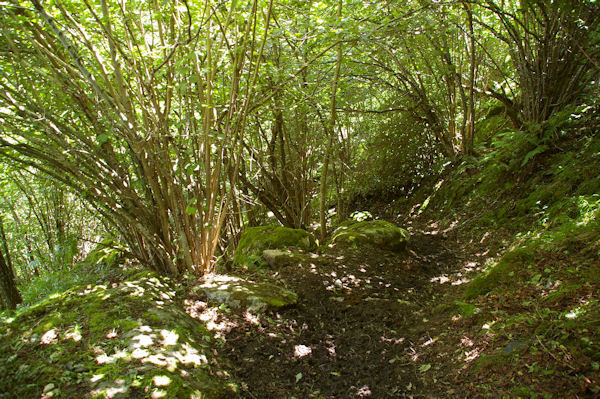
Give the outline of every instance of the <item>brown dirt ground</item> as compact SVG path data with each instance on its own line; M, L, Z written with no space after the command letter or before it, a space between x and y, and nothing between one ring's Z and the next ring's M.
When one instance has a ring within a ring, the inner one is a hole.
M225 344L217 350L233 364L231 372L238 381L243 381L241 396L247 398L389 398L430 397L429 381L424 378L426 365L419 358L432 336L423 325L432 305L446 287L432 282L436 277L448 274L456 269L458 263L448 243L438 235L415 233L406 251L400 254L373 248L331 248L307 261L285 267L273 277L299 294L298 306L256 316L232 312L219 312L203 319L211 318ZM201 297L192 297L188 303L197 315L211 311ZM437 369L436 374L447 372Z

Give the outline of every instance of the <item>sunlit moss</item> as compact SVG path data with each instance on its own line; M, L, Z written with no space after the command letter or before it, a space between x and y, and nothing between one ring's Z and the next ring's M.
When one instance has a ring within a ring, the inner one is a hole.
M39 397L44 386L61 378L60 393L66 397L79 397L86 388L90 397L109 397L116 394L134 397L148 397L146 393L156 389L166 392L166 397L189 398L196 394L208 398L231 397L233 391L230 378L216 376L216 371L226 375L217 365L223 362L216 360L210 346L213 339L206 328L190 317L173 300L174 290L168 282L145 272L127 284L82 287L51 298L16 315L10 324L0 323L3 336L0 342L0 372L11 377L0 380L0 393L10 392L21 397ZM4 354L15 353L10 348L17 348L17 356L9 358ZM32 367L29 365L43 365L51 361L49 367ZM60 371L64 365L69 365L67 371ZM143 291L143 295L130 295ZM165 385L166 377L170 382Z

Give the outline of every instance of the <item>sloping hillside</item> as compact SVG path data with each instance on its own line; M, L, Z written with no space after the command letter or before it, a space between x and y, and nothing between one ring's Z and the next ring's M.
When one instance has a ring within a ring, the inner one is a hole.
M433 302L435 306L427 318L432 320L419 327L422 332L420 361L432 365L433 372L423 376L428 383L424 393L451 396L458 391L470 396L549 397L586 397L600 394L600 307L598 302L600 290L600 141L598 137L599 117L589 109L581 114L564 115L550 122L538 136L510 132L497 135L482 145L478 159L467 160L421 188L415 197L382 207L387 216L398 215L399 221L442 238L460 260L460 267L452 273L438 276L434 281L445 296ZM407 215L401 209L410 209Z
M600 118L590 110L565 117L535 139L523 133L501 133L478 145L478 156L447 167L440 176L430 176L409 198L394 197L391 202L372 201L361 208L361 218L371 214L409 229L412 235L406 249L385 249L359 240L348 245L326 244L292 252L272 251L270 255L287 254L285 262L269 265L262 260L249 268L235 266L236 279L269 280L297 293L297 305L271 310L233 307L205 294L199 281L189 275L176 283L150 274L114 268L100 277L105 284L80 285L13 314L3 314L0 397L242 397L246 398L421 397L593 397L600 394L600 175L600 139L597 134ZM552 134L552 146L543 138Z

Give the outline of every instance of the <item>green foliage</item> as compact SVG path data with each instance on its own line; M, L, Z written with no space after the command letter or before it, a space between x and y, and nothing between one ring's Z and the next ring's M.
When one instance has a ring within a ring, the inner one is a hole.
M434 218L441 230L453 231L463 241L497 254L495 259L489 255L480 257L480 266L487 259L486 265L471 274L462 294L465 301L437 307L436 311L448 318L457 313L465 316L479 309L478 317L469 319L486 339L486 347L470 368L478 376L486 376L491 386L480 385L479 389L488 394L547 397L557 382L573 387L583 380L590 381L585 388L594 393L600 392L594 364L599 364L600 305L595 294L600 288L597 259L600 254L600 186L597 172L600 168L600 138L597 134L599 112L584 108L559 114L527 132L505 131L492 135L487 143L480 143L478 150L480 157L466 159L429 186L427 192L413 208L414 213L421 209L422 215ZM508 381L517 388L512 392L497 392L498 388ZM521 373L535 377L536 382L520 378Z
M355 211L350 215L350 219L351 219L356 222L360 222L373 219L373 216L371 212L367 211Z
M355 163L355 167L348 185L345 197L352 199L374 195L401 194L407 195L426 175L435 173L441 167L443 160L439 155L434 154L427 137L419 133L415 124L401 115L365 119L357 127L359 137L363 137L358 148Z
M98 233L99 220L70 189L63 184L35 175L31 169L18 168L13 165L0 165L0 191L1 195L0 206L7 244L18 281L23 285L39 274L50 273L67 268L80 261L84 252L83 241L95 239Z
M35 277L20 288L22 293L24 304L31 305L45 298L62 292L80 285L101 283L109 279L122 279L139 269L133 265L126 269L120 268L125 248L113 239L105 239L89 252L85 260L70 267L66 267L56 270L44 271L41 276Z
M82 269L76 268L45 273L44 275L33 279L31 282L20 288L23 298L24 304L29 305L33 304L49 296L60 293L68 289L81 284L89 277L82 273Z

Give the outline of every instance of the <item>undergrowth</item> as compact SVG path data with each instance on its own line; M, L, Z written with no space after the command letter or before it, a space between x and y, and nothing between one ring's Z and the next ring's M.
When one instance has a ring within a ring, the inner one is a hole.
M20 287L24 305L31 305L53 295L59 294L71 288L82 285L105 282L109 280L123 280L127 273L123 268L124 255L126 251L124 247L112 239L105 239L89 252L85 260L69 268L65 267L45 272L31 281Z
M413 216L436 221L436 230L455 235L474 252L483 253L467 284L460 286L459 299L462 307L472 306L480 310L466 318L479 327L476 336L470 338L484 347L464 373L474 379L488 380L474 388L483 396L530 397L556 397L557 391L565 395L600 395L600 231L600 137L597 133L600 125L600 115L589 106L563 112L542 125L531 127L526 131L503 131L491 137L477 149L479 156L470 158L443 174L438 183L422 189L420 205L412 208Z

